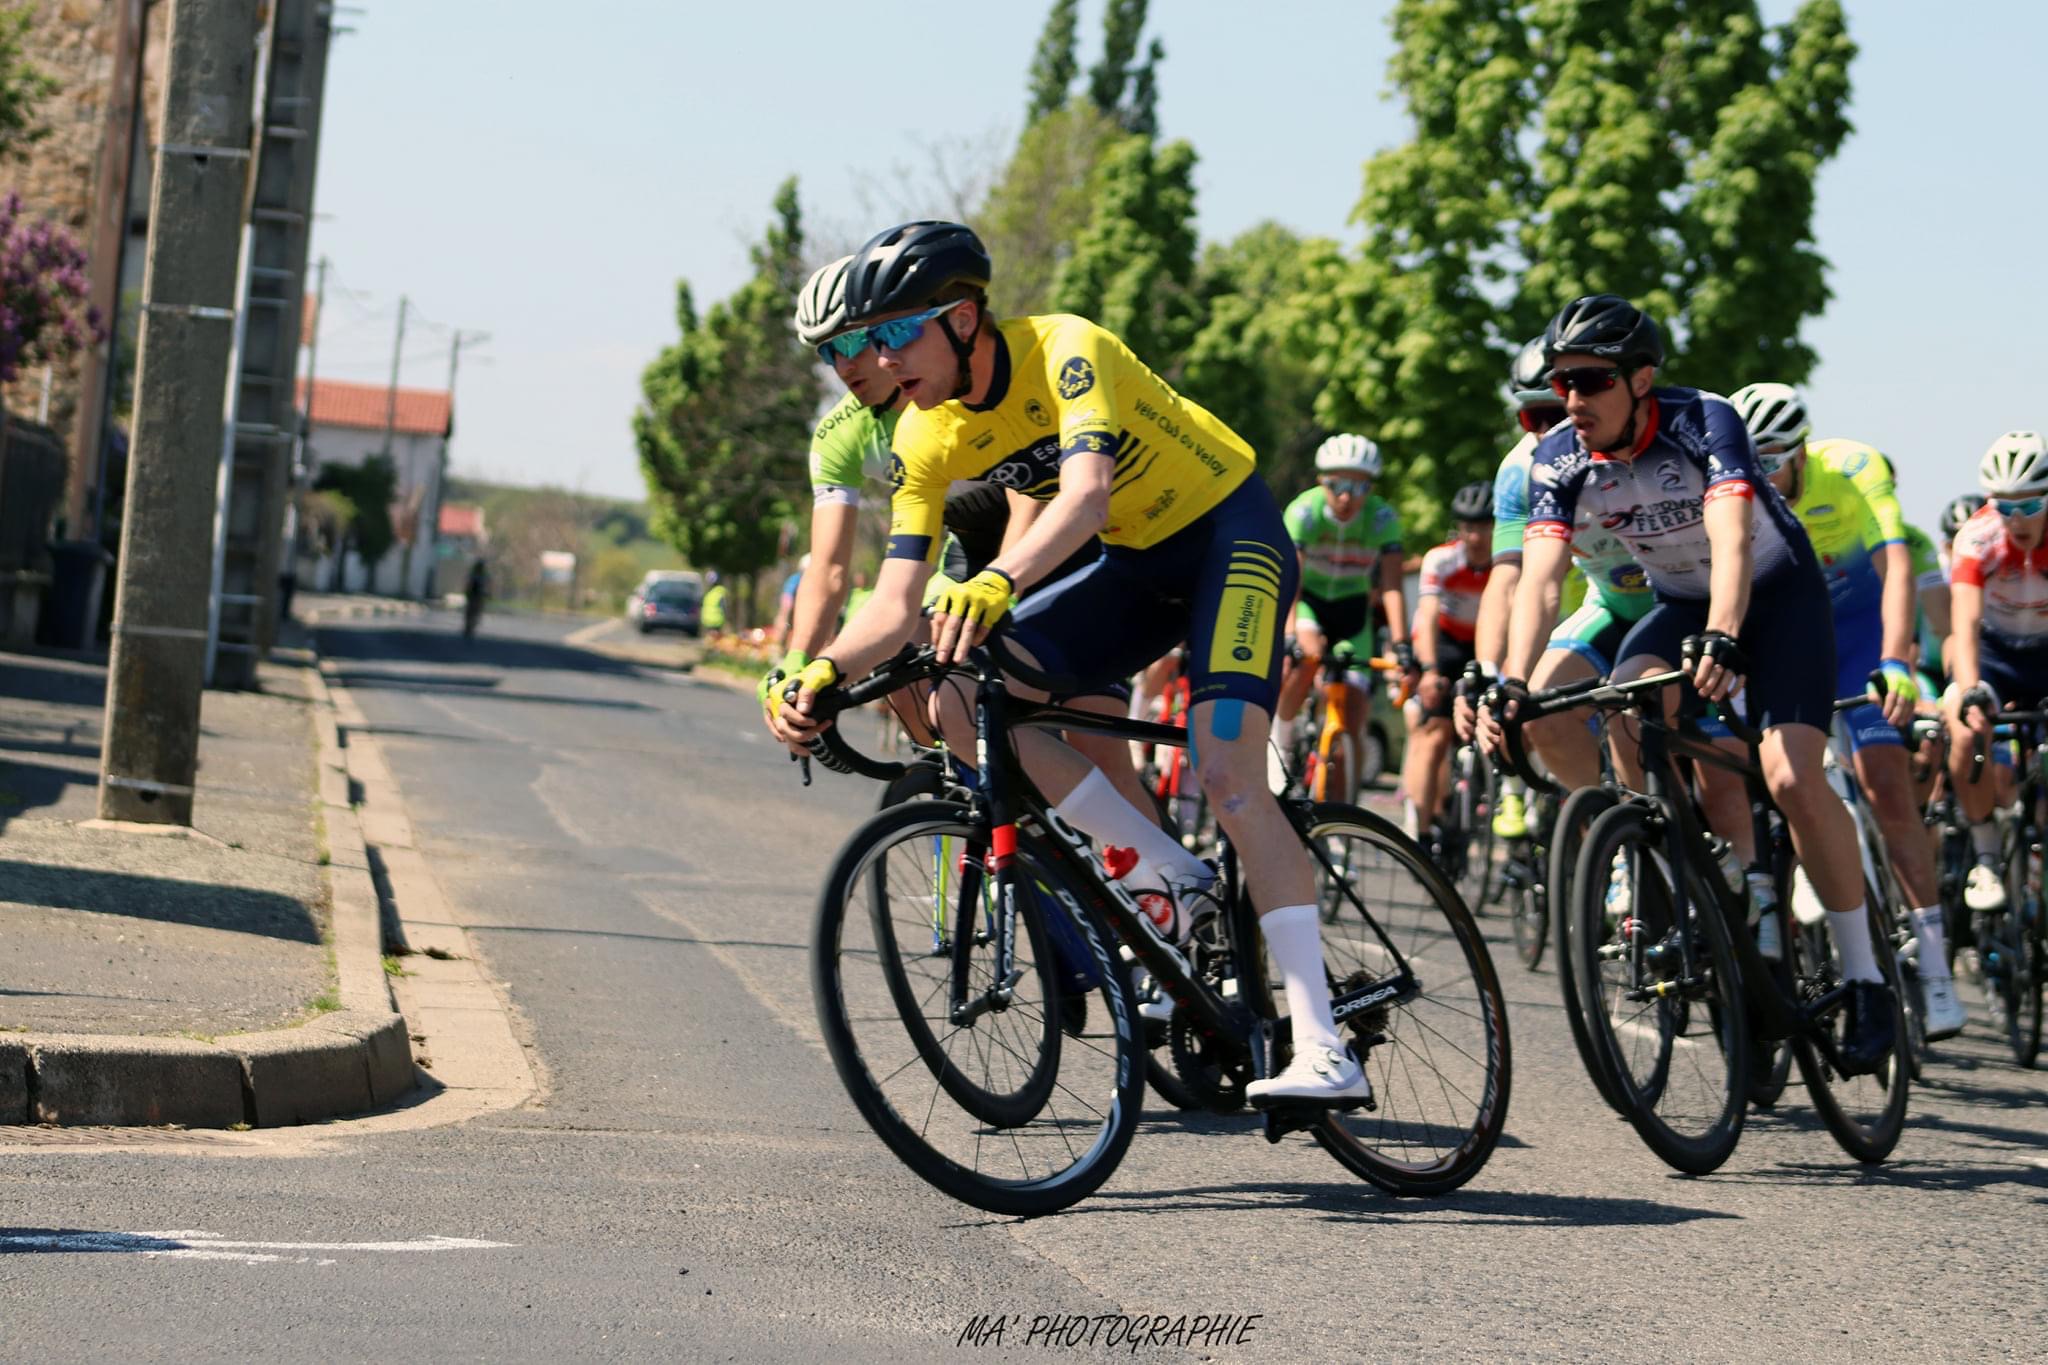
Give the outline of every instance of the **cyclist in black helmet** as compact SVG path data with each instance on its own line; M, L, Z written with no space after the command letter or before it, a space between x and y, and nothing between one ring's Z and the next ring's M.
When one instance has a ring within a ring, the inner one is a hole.
M920 630L918 599L934 558L945 490L954 478L983 478L1048 502L1029 532L974 578L937 596L929 629L941 657L959 658L1010 611L1012 596L1098 532L1107 548L1092 565L1019 606L1007 642L1043 670L1089 682L1128 676L1186 639L1197 769L1211 805L1243 860L1271 961L1284 982L1297 1052L1288 1069L1248 1087L1252 1099L1344 1104L1371 1096L1371 1084L1335 1030L1310 861L1266 783L1264 754L1280 675L1282 619L1298 585L1298 557L1249 447L1230 427L1162 382L1116 337L1083 318L1057 314L996 321L986 303L992 264L977 237L961 224L919 221L880 232L858 251L846 284L847 324L868 334L910 404L894 436L891 540L873 597L798 677L797 696L780 717L797 735L814 728L807 711L816 692L871 670ZM1075 750L1041 731L1016 735L1018 754L1065 821L1102 842L1136 850L1136 865L1123 875L1139 908L1167 942L1185 939L1213 872L1126 800ZM956 689L940 689L941 719L958 752L972 752L971 715Z
M1665 350L1656 324L1629 302L1610 294L1575 299L1554 317L1545 335L1552 388L1565 403L1568 420L1538 444L1531 469L1531 506L1503 682L1479 720L1483 737L1493 746L1554 623L1556 590L1569 567L1571 542L1581 527L1600 526L1624 540L1647 572L1657 603L1625 637L1613 678L1625 682L1686 663L1702 697L1721 702L1743 689L1750 721L1765 732L1760 756L1769 790L1786 818L1802 863L1824 907L1849 989L1842 1062L1855 1073L1879 1069L1895 1044L1895 1003L1882 979L1871 942L1855 825L1821 774L1835 688L1832 609L1825 581L1806 531L1760 469L1742 417L1725 398L1688 388L1652 387Z

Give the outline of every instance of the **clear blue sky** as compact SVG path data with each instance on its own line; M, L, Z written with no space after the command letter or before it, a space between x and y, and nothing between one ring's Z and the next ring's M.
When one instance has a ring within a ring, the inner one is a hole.
M575 12L526 0L362 0L331 56L314 249L334 262L319 368L328 377L384 382L398 295L413 300L403 382L437 388L447 381L449 325L492 334L462 358L453 459L459 473L636 497L643 493L628 428L641 368L673 336L673 284L686 276L703 304L737 285L779 179L796 173L814 234L833 243L863 236L901 165L920 183L934 143L963 166L1001 156L1020 121L1026 68L1046 3L991 6L705 5L613 0ZM2048 278L2039 247L2048 218L2038 59L2048 48L2048 4L1980 0L1935 11L1909 0L1850 0L1856 134L1820 181L1817 235L1837 298L1806 330L1823 361L1807 390L1821 432L1867 439L1896 456L1909 516L1929 523L1943 499L1973 483L1976 456L2003 429L2048 426ZM1257 11L1154 0L1150 30L1166 42L1160 104L1163 132L1197 147L1202 234L1224 238L1265 217L1347 241L1364 160L1406 136L1402 111L1384 99L1387 5L1298 0ZM1083 64L1092 59L1102 3L1083 3ZM1764 0L1766 18L1784 19L1792 0Z

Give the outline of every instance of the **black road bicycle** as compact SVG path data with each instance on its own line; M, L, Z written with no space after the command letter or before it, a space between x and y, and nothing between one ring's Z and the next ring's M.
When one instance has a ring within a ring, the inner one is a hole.
M1888 1156L1904 1125L1910 1066L1897 1048L1870 1074L1853 1074L1840 1050L1847 993L1825 924L1786 926L1783 897L1775 908L1786 950L1775 963L1759 954L1742 903L1725 879L1699 813L1674 764L1681 757L1736 773L1749 789L1761 868L1787 867L1789 838L1767 794L1755 753L1761 736L1724 708L1721 719L1750 750L1745 762L1717 747L1682 715L1675 726L1663 716L1663 691L1690 676L1677 669L1621 684L1590 680L1536 693L1521 710L1520 720L1590 706L1631 713L1647 792L1621 795L1581 835L1566 908L1576 988L1599 1086L1661 1158L1678 1170L1700 1175L1718 1168L1737 1146L1750 1095L1752 1067L1768 1064L1751 1051L1786 1039L1818 1112L1841 1146L1861 1162ZM1895 1036L1904 1041L1903 988L1889 931L1872 912L1873 949L1893 1001ZM1518 744L1508 750L1526 780L1536 778Z
M1993 740L2017 744L2017 803L2001 817L2006 903L2001 909L1975 913L1972 932L1993 1028L2002 1031L2018 1065L2029 1068L2036 1066L2042 1043L2044 992L2048 979L2043 923L2044 857L2043 802L2048 799L2048 781L2043 772L2044 737L2048 737L2048 710L1995 712ZM1986 765L1981 749L1971 775L1976 781Z
M938 664L929 649L908 649L867 679L820 694L814 713L828 717L914 682L954 674L973 691L980 784L968 800L922 799L879 812L853 835L831 867L816 913L811 966L819 1023L837 1071L862 1116L897 1156L929 1183L964 1202L1001 1214L1053 1213L1092 1193L1117 1167L1137 1127L1144 1083L1143 1042L1125 951L1174 999L1170 1051L1178 1077L1214 1111L1241 1109L1250 1082L1284 1067L1292 1046L1234 850L1224 843L1218 905L1184 949L1169 944L1032 784L1011 751L1010 732L1026 727L1085 729L1160 746L1185 744L1186 730L1016 700L1003 690L1004 671L1055 693L1073 690L981 647L965 671ZM1397 827L1355 806L1297 801L1283 804L1315 869L1333 1014L1375 1089L1371 1102L1338 1108L1283 1103L1265 1109L1267 1139L1305 1131L1355 1174L1396 1195L1439 1195L1469 1180L1486 1162L1502 1131L1509 1096L1510 1052L1504 996L1479 931L1456 894ZM811 750L826 767L876 778L894 771L854 751L835 726Z

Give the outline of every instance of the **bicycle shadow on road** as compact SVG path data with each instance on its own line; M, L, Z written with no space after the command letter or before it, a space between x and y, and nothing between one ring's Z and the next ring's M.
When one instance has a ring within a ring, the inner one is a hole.
M1294 1209L1322 1214L1326 1221L1367 1224L1404 1224L1420 1220L1435 1224L1495 1227L1591 1228L1673 1226L1701 1220L1743 1220L1741 1213L1698 1208L1641 1198L1465 1188L1437 1198L1399 1199L1358 1183L1248 1183L1152 1191L1104 1190L1072 1213L1104 1212L1094 1201L1115 1201L1122 1205L1112 1211L1150 1215L1198 1212L1241 1212L1269 1215L1277 1210Z
M1899 1160L1873 1165L1860 1165L1845 1157L1839 1162L1786 1162L1745 1172L1718 1174L1713 1180L1748 1184L1840 1187L1844 1185L1881 1186L1936 1192L1980 1192L2002 1184L2048 1190L2048 1169L2016 1163L2001 1165L1971 1165L1959 1162Z

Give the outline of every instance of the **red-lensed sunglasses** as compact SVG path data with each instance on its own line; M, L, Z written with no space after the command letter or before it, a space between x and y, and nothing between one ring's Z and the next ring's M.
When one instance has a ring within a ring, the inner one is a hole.
M1588 395L1604 393L1612 389L1622 378L1624 372L1618 368L1586 366L1552 371L1549 380L1552 391L1561 398L1574 391Z

